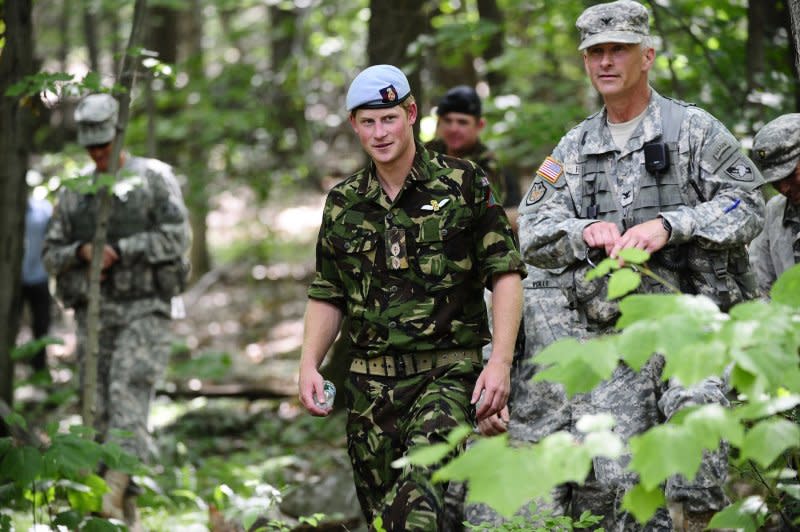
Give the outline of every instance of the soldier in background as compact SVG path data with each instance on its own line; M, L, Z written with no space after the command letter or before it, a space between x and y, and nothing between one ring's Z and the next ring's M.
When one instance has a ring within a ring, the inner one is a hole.
M437 121L436 138L425 144L426 148L449 156L472 161L484 170L492 186L496 198L504 208L514 226L516 221L516 208L520 199L517 179L502 168L494 153L480 140L480 135L486 125L486 121L482 114L482 102L475 89L464 84L449 89L436 106Z
M724 309L755 294L755 280L749 268L745 246L761 229L765 207L759 189L763 181L755 165L740 152L738 142L717 119L696 107L660 96L649 86L648 75L656 56L649 34L649 16L643 4L629 0L590 6L577 20L586 72L605 104L604 108L567 133L540 167L520 213L520 238L525 260L540 268L561 271L558 283L592 335L612 333L619 311L616 302L607 301L607 278L587 281L584 275L603 257L616 257L623 248L645 249L653 256L649 265L659 276L685 291L708 295ZM723 491L727 470L727 456L724 447L705 456L695 479L670 478L665 486L669 513L662 507L643 528L620 506L624 495L637 479L625 468L629 455L617 460L595 457L593 470L584 485L571 487L564 511L576 518L585 510L605 517L599 525L608 530L703 530L714 513L728 504ZM638 373L621 363L611 377L586 394L576 397L563 413L567 428L578 434L575 425L583 415L609 412L617 418L616 433L627 439L669 418L684 406L708 403L727 404L723 379L713 376L688 389L661 379L664 358L656 355ZM664 292L669 289L644 277L639 290L646 293Z
M755 162L759 167L766 181L772 184L780 193L767 203L764 229L752 242L750 248L750 262L758 280L759 287L765 295L769 293L771 286L780 275L800 261L800 113L793 113L778 117L761 128L754 138L753 153Z
M21 304L27 304L30 311L32 335L34 339L39 339L47 335L50 329L52 298L50 292L48 275L44 267L41 256L46 230L53 211L52 205L47 200L29 196L28 198L25 218L24 251L21 273L22 284L21 297ZM47 369L46 347L42 347L31 359L31 364L36 373Z
M358 497L368 524L380 517L386 530L442 530L445 485L431 482L432 468L413 466L395 469L390 464L416 445L443 442L454 427L495 415L505 406L509 391L509 373L521 310L520 279L525 273L513 233L504 212L495 199L487 178L473 163L430 152L414 141L412 127L419 113L406 77L396 66L376 65L363 70L352 82L346 98L351 124L370 160L365 168L332 189L326 201L317 246L317 272L309 289L299 379L299 399L311 414L321 416L329 412L313 400L323 401L323 380L318 369L346 314L352 322L349 331L353 359L345 391L348 444ZM483 295L484 286L492 287L495 325L492 355L484 366L479 353L490 337Z
M108 242L103 251L101 282L100 320L95 429L102 441L115 441L123 449L146 461L148 445L147 418L155 384L163 377L172 345L170 335L171 299L183 290L188 270L187 254L191 240L186 210L178 183L170 166L158 160L135 157L121 151L119 179L112 188L113 207L108 226ZM88 290L88 270L92 255L92 241L96 228L96 202L93 194L62 187L46 237L43 256L46 267L57 282L57 295L65 306L73 308L78 326L78 356L81 367L86 345L86 317ZM92 94L82 99L75 112L79 141L94 162L82 174L89 176L108 171L118 115L118 102L109 94ZM133 499L135 490L127 473L108 469L103 474L110 491L104 495L102 516L126 520L132 526L138 526ZM113 435L112 430L129 431L133 436L123 438Z

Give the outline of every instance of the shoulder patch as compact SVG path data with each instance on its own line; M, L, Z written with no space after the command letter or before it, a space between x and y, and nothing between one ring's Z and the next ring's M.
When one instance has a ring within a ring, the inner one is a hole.
M551 157L549 155L540 166L536 173L551 184L555 184L563 174L564 169L562 164Z
M726 168L725 173L733 179L740 181L750 182L754 180L754 174L752 168L747 164L743 158L739 158L736 162Z
M541 181L537 179L531 186L529 193L526 199L526 205L533 205L539 202L545 195L546 191L546 187Z

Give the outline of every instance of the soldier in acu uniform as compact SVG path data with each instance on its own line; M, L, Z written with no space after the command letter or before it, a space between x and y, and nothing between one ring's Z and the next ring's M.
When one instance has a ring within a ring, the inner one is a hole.
M186 257L190 241L186 212L179 186L169 166L157 160L134 157L122 152L120 156L120 179L112 187L113 208L108 227L108 242L103 251L95 428L101 439L118 443L122 448L144 460L148 446L147 417L155 383L163 376L171 348L169 330L171 299L183 289L188 269ZM78 354L81 365L86 345L86 312L88 292L88 269L92 254L92 241L96 228L96 203L94 195L62 187L45 240L43 259L49 272L57 280L57 295L66 306L74 309L78 328ZM118 112L118 102L109 94L94 94L82 99L75 112L79 143L84 146L95 163L85 170L86 176L108 171ZM134 491L126 473L109 469L103 474L110 491L104 495L102 515L134 523L136 518L128 512ZM132 437L114 437L113 429L131 432Z
M765 204L758 189L764 181L753 163L740 152L738 143L718 120L696 107L660 96L647 82L655 55L649 35L647 10L638 1L622 0L589 7L577 20L586 71L606 106L567 133L540 167L520 211L520 236L524 259L538 268L560 270L559 283L570 305L579 313L590 334L611 333L619 312L616 303L606 301L607 279L584 280L592 264L625 248L645 249L653 256L649 266L665 280L687 292L705 294L723 308L756 295L755 280L749 268L745 246L761 229ZM709 403L727 404L723 380L712 377L688 389L661 379L663 359L655 355L639 373L620 363L611 378L589 393L575 398L563 412L565 426L576 432L575 424L582 415L610 411L617 418L616 432L625 438L645 431L687 405ZM727 504L722 490L728 463L723 449L706 455L695 479L671 478L665 487L670 513L661 508L643 530L702 530L713 513ZM601 525L607 530L635 530L643 528L621 509L622 498L636 479L625 467L630 457L615 460L597 458L585 486L572 486L565 511L576 517L585 509L604 517ZM644 277L640 292L666 292L666 288Z
M414 142L412 128L418 111L405 75L390 64L368 67L354 79L346 96L351 125L370 158L368 166L332 189L327 199L317 245L317 272L310 287L299 379L299 396L306 409L315 416L328 414L313 399L323 400L323 381L318 369L346 314L349 318L353 357L345 392L348 444L359 500L368 524L380 517L386 530L441 530L445 485L431 483L432 468L411 466L395 470L390 464L414 446L442 442L452 428L494 415L505 406L509 391L509 372L521 311L520 278L526 275L508 219L495 200L485 173L472 163L430 152ZM482 287L493 289L494 338L492 355L481 370L481 347L490 340Z
M800 262L800 112L781 116L765 125L755 136L753 148L754 158L766 181L772 184L780 193L767 203L764 230L750 245L750 260L757 277L760 289L766 294L779 276L785 271Z

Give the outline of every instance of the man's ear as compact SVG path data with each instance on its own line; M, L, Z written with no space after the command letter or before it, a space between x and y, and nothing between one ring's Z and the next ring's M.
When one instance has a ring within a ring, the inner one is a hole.
M413 125L417 120L418 108L416 102L412 102L409 106L407 111L408 117L409 125Z
M646 49L644 53L644 70L649 71L652 67L654 63L655 57L655 49L651 47Z
M486 122L485 118L482 117L478 119L477 124L477 129L480 131L485 127L486 123Z
M356 131L356 117L357 111L349 113L349 120L350 124L354 131Z

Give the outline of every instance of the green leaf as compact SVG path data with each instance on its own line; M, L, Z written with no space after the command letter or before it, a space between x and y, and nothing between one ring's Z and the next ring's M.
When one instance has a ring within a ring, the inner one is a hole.
M468 437L473 434L473 427L466 425L460 425L451 431L448 435L447 440L450 445L455 446L459 444Z
M633 294L620 301L621 316L617 323L617 328L624 328L638 321L645 320L658 320L671 315L679 315L698 323L710 323L720 319L724 316L710 299L704 296L664 294Z
M622 250L618 253L618 257L622 259L626 264L644 264L650 258L650 254L646 251L641 249L635 248L627 248Z
M627 364L636 371L640 370L652 356L654 353L663 351L660 341L663 326L657 322L643 321L639 321L624 329L618 337L617 343L619 347L620 357Z
M78 530L82 519L82 514L73 510L62 512L56 515L53 521L53 524L59 526L59 525L64 527L68 530Z
M92 470L100 460L101 454L100 445L92 440L87 440L72 434L57 434L49 448L45 451L44 456L46 462L53 465L57 470L69 478L74 478L83 470Z
M3 419L6 424L12 427L19 427L22 429L27 429L27 423L23 416L15 411L10 411Z
M792 347L766 339L756 345L752 345L745 349L735 347L730 350L730 354L736 365L735 369L740 368L755 378L747 387L738 389L751 397L756 397L765 392L773 392L782 386L786 386L791 390L798 390L797 384L800 380L800 369L797 364L797 346ZM734 382L737 387L746 383Z
M701 342L689 344L684 346L676 352L671 351L665 354L666 363L663 374L665 378L677 377L684 386L691 386L710 376L721 375L724 371L729 361L726 346L720 341L715 340L707 343Z
M533 380L538 381L545 380L562 383L569 396L589 391L603 380L611 376L618 362L618 350L615 336L596 338L582 342L569 338L563 339L553 343L536 355L535 359L536 363L547 366L534 376Z
M611 300L619 298L637 289L641 283L641 275L628 268L623 268L613 273L610 278L608 284L608 292L607 299Z
M777 488L781 490L793 498L800 501L800 484L793 484L777 483Z
M736 408L734 411L739 420L746 421L754 420L774 415L778 413L790 410L800 403L800 395L789 395L762 401L752 402Z
M794 423L784 419L775 418L761 421L748 431L741 446L741 453L742 459L750 459L765 468L771 464L786 450L797 446L800 441L800 427Z
M407 455L396 460L391 463L393 468L403 468L408 465L429 466L441 462L452 450L452 446L447 443L437 443L437 444L415 447L411 448L408 452Z
M102 478L94 474L90 474L82 479L81 483L72 482L68 484L58 484L67 489L67 498L72 508L84 514L99 511L102 507L102 495L108 491L106 483Z
M656 488L669 477L677 473L682 473L688 479L694 478L702 460L702 447L691 432L682 427L668 424L655 427L640 435L635 436L630 439L629 444L632 454L630 468L639 472L642 486L648 491Z
M733 529L742 530L745 532L757 532L765 521L767 509L766 503L758 496L750 496L743 500L738 501L715 514L707 526L711 529Z
M736 446L740 445L744 437L744 430L737 415L730 409L714 403L684 408L680 413L684 413L681 423L685 430L692 434L702 448L709 450L718 448L721 440L726 440ZM674 421L678 416L673 416Z
M11 352L11 359L15 361L28 359L34 356L43 348L48 345L59 344L63 344L63 339L45 336L38 339L32 340L13 348Z
M650 490L645 489L641 484L637 484L626 493L623 498L622 505L624 509L632 513L637 520L641 523L647 522L659 508L663 506L665 501L663 491L660 486Z
M37 477L42 469L42 456L38 450L30 446L24 446L15 448L8 452L0 465L0 471L3 477L14 481L17 486L24 487L28 487Z
M603 277L611 272L611 271L620 269L619 261L611 258L606 258L586 273L585 278L588 281L594 280Z
M480 502L488 504L502 515L509 518L523 505L533 499L542 497L548 498L554 487L565 482L583 482L591 467L591 453L586 446L578 444L569 433L557 432L545 438L539 443L527 448L514 448L508 447L508 434L480 440L461 455L434 473L434 481L458 480L469 482L468 498L469 502Z
M786 305L795 309L800 308L800 264L798 264L783 273L773 285L770 291L770 297L772 301Z

